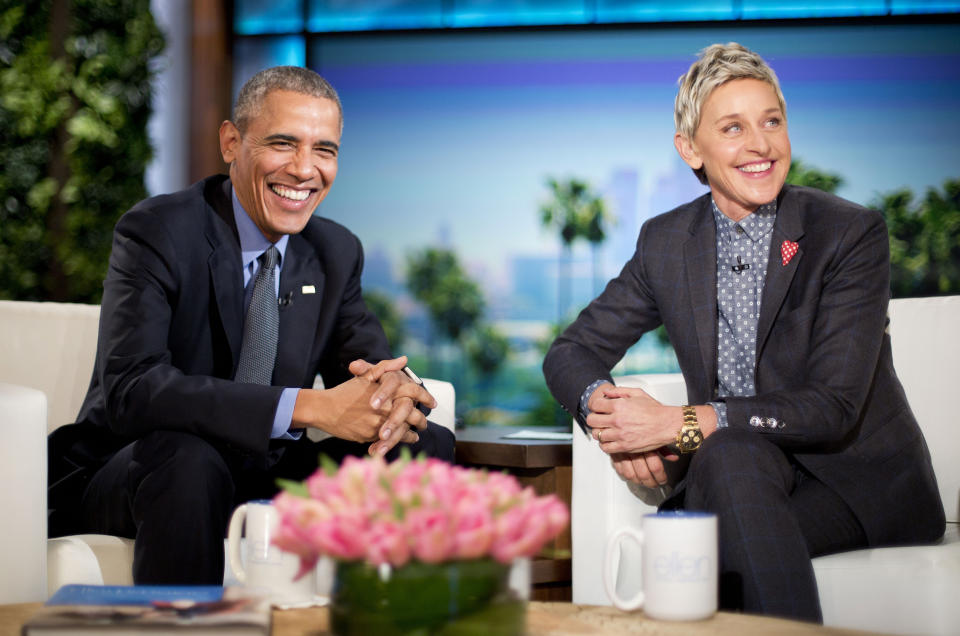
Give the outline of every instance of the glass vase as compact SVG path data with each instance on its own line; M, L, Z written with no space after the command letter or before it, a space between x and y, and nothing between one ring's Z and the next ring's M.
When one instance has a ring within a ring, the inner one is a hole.
M331 632L340 636L410 634L423 635L443 635L514 636L525 632L525 600L510 588L510 566L491 560L458 561L436 564L413 562L398 568L372 566L361 562L338 562L335 567L330 609Z

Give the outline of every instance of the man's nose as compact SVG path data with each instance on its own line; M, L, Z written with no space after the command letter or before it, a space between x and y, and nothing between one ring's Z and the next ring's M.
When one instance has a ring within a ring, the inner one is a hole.
M301 148L296 153L288 166L288 170L290 174L298 178L299 180L304 181L311 179L316 173L312 152L309 148Z

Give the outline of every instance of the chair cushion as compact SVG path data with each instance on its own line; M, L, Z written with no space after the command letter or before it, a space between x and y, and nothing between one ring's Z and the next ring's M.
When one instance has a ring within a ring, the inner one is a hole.
M960 625L960 604L956 595L960 587L960 526L950 523L943 539L936 544L856 550L815 558L813 562L825 625L899 634L953 634ZM891 611L891 608L904 608L904 611Z

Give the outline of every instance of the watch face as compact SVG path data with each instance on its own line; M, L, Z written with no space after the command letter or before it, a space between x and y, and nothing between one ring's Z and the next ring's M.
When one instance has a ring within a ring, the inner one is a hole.
M681 432L680 438L678 441L678 448L684 452L689 452L698 449L702 442L702 435L700 429L692 427L688 428L685 427Z

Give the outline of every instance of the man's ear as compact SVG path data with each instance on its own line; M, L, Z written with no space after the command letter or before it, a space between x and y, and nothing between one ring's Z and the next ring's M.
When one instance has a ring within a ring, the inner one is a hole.
M676 148L681 157L688 166L695 170L697 170L703 167L703 161L698 154L692 141L680 133L675 133L674 142Z
M219 131L219 138L221 155L225 163L230 164L235 160L241 140L241 134L235 125L229 119L222 122Z

